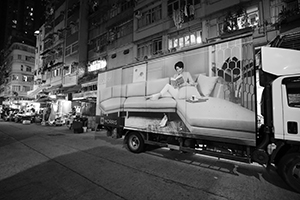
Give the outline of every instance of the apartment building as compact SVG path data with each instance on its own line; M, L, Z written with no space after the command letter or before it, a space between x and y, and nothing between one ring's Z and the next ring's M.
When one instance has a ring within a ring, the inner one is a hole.
M16 99L22 100L27 99L27 91L31 90L33 86L34 74L33 76L35 50L32 46L20 43L13 43L7 51L5 56L6 58L4 62L6 67L7 75L6 73L7 79L6 77L5 86L2 95L8 98L12 97Z
M259 0L142 0L112 0L108 1L96 0L85 1L81 0L57 0L50 3L47 21L44 25L45 31L40 30L42 34L40 55L42 59L41 70L43 74L42 79L44 84L49 84L54 90L65 93L81 92L73 95L79 97L84 92L95 89L95 79L99 71L108 70L133 64L174 52L219 40L249 31L253 31L254 45L257 48L268 43L278 34L299 29L299 0L269 0L265 1ZM87 86L79 90L79 85ZM87 84L90 80L91 84Z
M34 31L39 26L43 18L43 11L42 7L43 1L31 0L16 0L12 1L4 0L5 9L2 9L6 12L1 14L5 16L3 25L1 30L3 31L2 35L0 65L1 72L0 75L0 96L2 99L13 100L19 100L28 99L27 95L27 91L32 90L33 84L33 78L35 49L34 48L35 44Z

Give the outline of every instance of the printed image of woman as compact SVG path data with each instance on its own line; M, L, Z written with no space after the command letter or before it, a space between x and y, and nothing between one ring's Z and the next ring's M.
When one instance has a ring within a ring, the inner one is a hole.
M180 88L186 86L195 86L196 84L192 78L190 73L188 72L183 71L184 67L184 64L181 60L174 65L174 69L175 69L177 73L172 77L175 79L179 76L183 76L182 77L184 81L180 84L176 86L177 85L174 85L166 84L162 90L160 92L146 97L146 99L154 100L158 100L161 97L168 92L169 92L174 99L178 99L178 95L179 91Z

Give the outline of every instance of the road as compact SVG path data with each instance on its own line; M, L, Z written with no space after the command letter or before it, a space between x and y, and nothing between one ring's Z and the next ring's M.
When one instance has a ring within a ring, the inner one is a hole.
M105 131L90 132L79 134L74 134L65 127L57 127L43 126L35 124L25 125L17 123L0 121L0 200L42 200L52 199L65 200L88 200L92 199L99 200L113 200L117 199L138 200L148 199L159 200L180 200L185 199L194 200L261 199L300 200L300 194L293 192L272 169L267 170L259 165L241 163L186 153L182 153L161 148L153 148L139 154L134 154L124 148L122 139L114 139L106 136Z

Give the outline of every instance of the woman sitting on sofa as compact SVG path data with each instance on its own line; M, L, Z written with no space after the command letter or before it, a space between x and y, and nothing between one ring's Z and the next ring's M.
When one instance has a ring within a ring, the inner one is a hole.
M171 94L174 99L176 99L178 98L179 90L181 87L188 86L195 86L196 84L192 78L190 73L189 72L185 72L183 71L184 67L184 64L181 60L174 65L174 69L175 69L177 73L171 78L171 83L173 84L166 84L162 90L160 92L146 97L146 99L154 100L158 100L161 97L168 92Z

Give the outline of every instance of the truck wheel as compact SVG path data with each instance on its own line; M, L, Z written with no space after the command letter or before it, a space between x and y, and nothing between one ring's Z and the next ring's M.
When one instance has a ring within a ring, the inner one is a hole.
M130 151L134 153L139 153L143 151L145 146L144 140L143 139L140 133L136 132L132 132L130 133L129 134L127 140L127 146Z
M285 155L280 161L278 168L279 172L282 177L288 184L290 186L296 191L300 193L300 152L293 152L295 153L290 153Z

